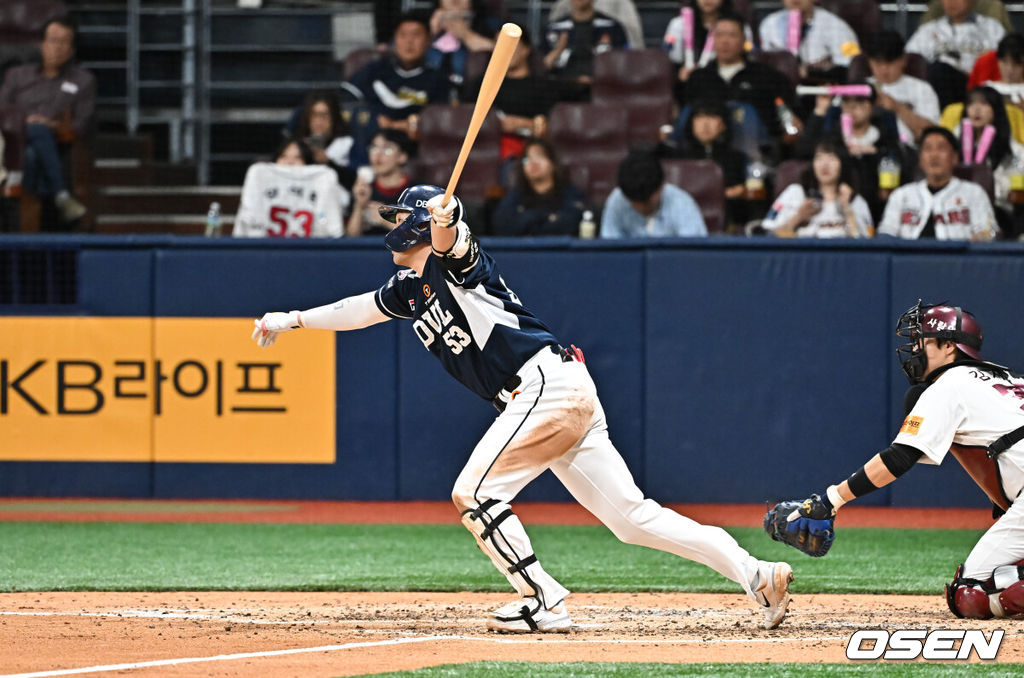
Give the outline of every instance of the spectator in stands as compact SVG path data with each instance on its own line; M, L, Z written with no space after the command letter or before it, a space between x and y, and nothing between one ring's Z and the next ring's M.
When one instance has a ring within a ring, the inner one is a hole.
M878 235L914 239L923 239L987 241L993 239L996 233L995 218L989 197L980 185L954 177L953 172L959 158L959 142L950 131L934 125L924 130L920 139L920 167L926 177L919 181L901 186L891 194L878 229Z
M548 52L544 60L548 69L559 78L588 86L592 79L594 55L614 48L625 48L629 46L624 30L616 20L594 9L593 0L572 0L572 7L569 16L552 22L547 27Z
M962 119L953 131L957 137L961 137L964 123L972 127L973 146L970 150L972 157L963 161L969 164L988 164L993 170L995 207L1003 213L997 213L997 218L1009 220L1013 207L1009 200L1011 176L1020 163L1024 163L1024 146L1013 139L1005 105L1000 94L991 87L978 87L969 93L962 108ZM985 156L979 159L977 155L984 128L992 124L995 134Z
M876 104L896 114L901 142L915 147L924 128L937 124L940 116L939 100L935 92L928 83L905 73L906 61L903 38L898 32L885 30L878 33L865 41L864 48L872 75L870 79L877 92Z
M419 13L408 13L402 17L394 32L394 55L369 62L342 84L342 95L354 103L351 119L357 164L364 162L369 141L378 129L394 129L403 132L412 139L416 138L418 115L425 105L432 103L447 103L450 97L448 81L442 72L425 64L425 56L430 43L430 32L427 20Z
M999 42L996 49L987 51L979 55L969 75L967 84L968 90L992 82L1001 82L1007 84L1024 84L1024 35L1017 32L1006 33Z
M303 141L311 150L314 163L330 165L338 174L340 183L347 189L351 189L355 177L354 172L350 167L350 156L353 144L353 139L346 124L342 118L338 99L334 92L316 90L307 94L296 129L296 136Z
M996 19L976 13L974 9L975 0L942 0L944 16L920 25L906 44L906 51L921 54L929 63L928 80L938 95L941 107L962 100L966 90L967 77L979 55L984 51L995 49L1006 31Z
M565 170L558 161L557 155L551 142L543 138L531 138L526 143L516 174L516 184L502 199L495 211L492 220L492 234L500 236L520 236L577 235L584 208L584 197L582 192L568 181Z
M848 67L852 58L861 52L856 34L848 24L836 15L815 5L815 0L783 0L784 8L766 16L759 26L760 48L767 51L792 51L787 39L789 32L789 16L791 11L799 11L801 15L800 35L796 54L801 64L801 75L806 76L811 72L829 72L838 66L841 70Z
M52 196L62 221L71 223L85 215L87 207L71 196L64 180L59 144L83 138L90 133L96 98L96 81L92 73L73 64L76 29L71 20L65 17L51 20L46 24L40 48L42 62L17 66L7 69L0 92L0 106L15 106L25 114L26 130L26 155L24 173L24 187L37 196Z
M594 9L612 18L622 26L626 36L627 43L634 48L642 48L645 43L641 19L633 0L594 0ZM571 14L572 8L572 0L556 0L552 6L548 16L548 23L552 23Z
M489 16L480 0L439 0L430 20L432 43L427 55L427 64L444 72L455 88L461 87L464 80L467 54L472 51L490 51L494 48L496 34L500 31L501 21L499 17Z
M856 189L857 182L844 145L831 140L823 140L816 145L811 167L804 173L801 182L786 187L775 201L761 225L767 231L781 237L851 238L870 237L873 233L873 221L869 206Z
M632 150L619 166L617 181L618 185L612 192L605 203L601 220L601 238L693 236L707 236L707 231L701 212L693 198L685 190L664 181L664 173L660 161L653 152L646 150Z
M349 194L339 185L336 173L331 168L321 164L315 164L313 151L303 140L287 138L277 149L274 162L258 162L253 164L246 173L238 212L236 216L233 231L234 237L342 237L342 215L350 200Z
M775 102L778 97L792 110L795 103L794 87L790 80L771 66L748 59L745 52L744 23L736 14L723 14L715 24L713 31L716 54L715 59L707 65L688 74L680 70L682 80L676 90L677 99L682 107L692 100L711 99L726 102L736 102L750 105L765 128L773 136L781 136L782 130ZM758 149L747 149L750 156Z
M884 206L878 195L878 165L881 159L888 156L894 157L901 166L911 166L912 151L899 142L895 114L875 106L876 96L874 89L869 88L870 96L842 96L840 106L833 105L834 96L826 95L816 97L814 109L807 119L795 149L795 156L799 159L813 160L819 141L829 139L839 145L845 146L848 156L843 163L850 165L860 190L860 195L867 201L873 217L878 218ZM849 116L849 134L844 130L843 116Z
M524 30L513 54L504 80L495 97L492 107L501 121L502 132L501 147L501 158L508 165L519 160L527 139L533 136L542 136L546 133L547 117L551 109L560 99L565 88L563 83L542 73L535 72L532 64L533 46L529 34ZM482 82L482 75L463 89L462 100L469 103L476 102ZM510 181L502 181L504 186Z
M1014 30L1008 11L1001 0L975 0L974 12L996 19L1008 31ZM943 0L930 0L924 13L917 24L921 25L930 21L942 18L944 14Z
M717 100L705 99L692 104L690 117L682 135L682 146L677 149L669 149L666 155L685 159L712 160L721 168L724 177L726 204L726 224L742 224L746 219L743 200L747 160L746 154L732 147L732 135L727 107Z
M394 203L406 188L416 183L410 175L407 166L414 153L414 147L408 136L398 130L385 129L379 131L374 137L369 148L369 171L361 168L357 172L357 178L353 187L353 210L347 221L346 232L348 236L375 235L385 234L387 230L378 215L379 205Z
M663 40L663 46L672 62L681 69L687 68L692 71L694 67L705 66L715 57L714 42L711 37L714 24L721 15L734 13L732 0L687 0L682 6L692 8L694 14L693 37L693 65L687 65L684 38L684 25L681 16L674 16L667 25ZM745 26L746 41L752 49L753 37L749 26Z

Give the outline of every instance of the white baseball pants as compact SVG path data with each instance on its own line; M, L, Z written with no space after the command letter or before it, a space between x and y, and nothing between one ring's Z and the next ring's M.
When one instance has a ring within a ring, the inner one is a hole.
M645 498L609 437L605 417L592 380L584 364L576 361L563 362L561 356L545 347L517 372L522 380L515 397L484 434L455 483L452 498L479 545L522 596L536 595L547 608L555 605L569 593L535 561L530 541L521 523L507 505L533 479L549 467L577 501L607 526L621 541L669 552L706 565L735 582L753 599L751 587L760 563L721 528L698 523ZM483 513L483 525L470 519Z
M1018 563L1024 559L1024 498L1019 497L1010 506L1006 513L1002 516L986 531L973 548L964 564L963 577L984 581L991 577L996 567Z

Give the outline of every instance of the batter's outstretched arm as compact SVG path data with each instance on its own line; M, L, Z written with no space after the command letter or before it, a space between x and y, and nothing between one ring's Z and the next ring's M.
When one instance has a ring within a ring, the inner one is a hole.
M266 348L272 345L280 333L302 328L343 331L359 329L391 319L379 310L375 302L376 291L362 294L342 299L334 303L301 311L295 310L288 312L270 312L255 322L255 327L252 337L260 347Z

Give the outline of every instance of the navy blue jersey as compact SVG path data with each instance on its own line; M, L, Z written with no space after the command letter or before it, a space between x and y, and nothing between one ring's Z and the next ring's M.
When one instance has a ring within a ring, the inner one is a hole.
M449 99L449 87L447 79L440 70L425 65L408 70L404 69L392 58L381 58L370 62L354 73L348 81L342 84L342 89L356 99L365 101L373 107L374 111L393 119L404 119L414 113L419 114L428 103L446 103Z
M431 255L426 262L422 277L406 268L393 276L376 293L376 304L383 313L395 319L411 319L418 338L452 376L485 399L491 400L527 360L544 347L558 343L551 331L522 305L518 298L503 281L492 258L480 249L475 241L465 257L456 259Z

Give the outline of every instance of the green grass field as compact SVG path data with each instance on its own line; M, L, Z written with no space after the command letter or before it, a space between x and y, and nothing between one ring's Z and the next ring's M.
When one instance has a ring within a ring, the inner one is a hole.
M507 587L461 525L347 525L0 522L0 592L22 591L201 590L236 590L507 591ZM798 570L793 592L936 594L950 578L956 565L962 562L981 532L972 530L841 529L834 548L826 558L813 559L768 539L759 528L729 528L740 544L762 559L788 559ZM664 553L619 543L604 527L536 526L528 529L545 567L575 591L662 591L735 592L737 587L706 567Z
M449 664L412 671L374 674L375 678L464 678L470 676L491 676L505 678L668 678L685 677L722 678L805 678L809 675L831 678L843 678L868 674L885 678L942 678L984 676L988 677L1021 676L1022 669L1017 666L994 666L986 664L947 666L928 664L842 664L815 665L812 673L807 664L657 664L651 663L631 664L563 663L542 664L525 662L479 662L470 664Z

